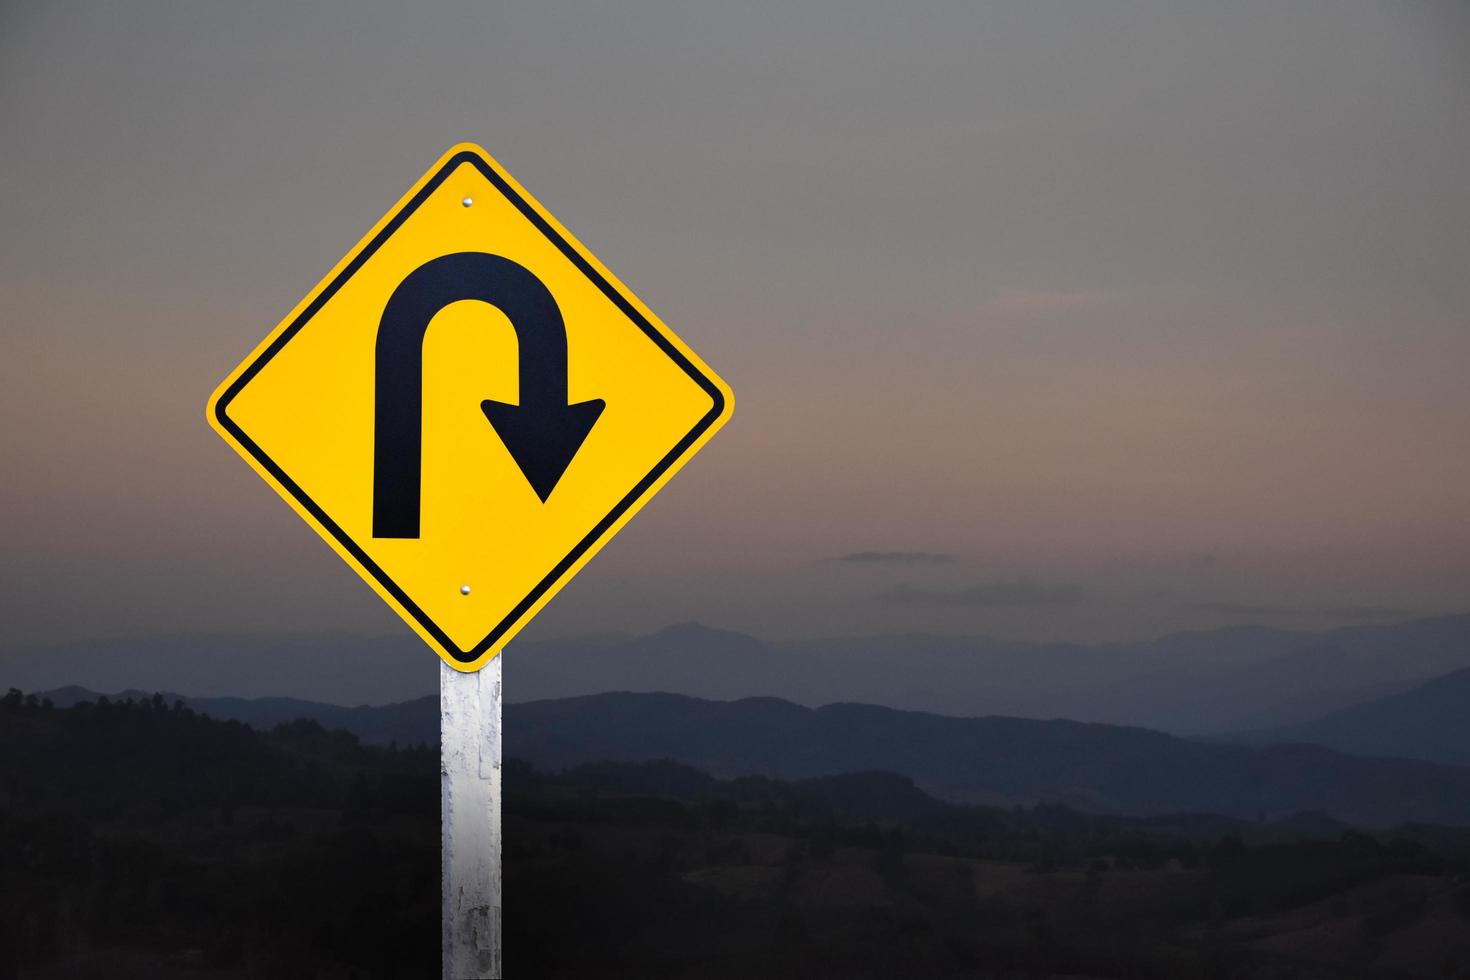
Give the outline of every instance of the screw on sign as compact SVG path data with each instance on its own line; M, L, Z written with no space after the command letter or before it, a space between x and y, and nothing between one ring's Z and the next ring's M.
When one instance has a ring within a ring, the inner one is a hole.
M463 144L448 151L222 383L209 402L208 422L440 656L444 891L444 976L458 978L501 977L500 773L501 649L727 420L734 404L730 390L704 363L482 149Z

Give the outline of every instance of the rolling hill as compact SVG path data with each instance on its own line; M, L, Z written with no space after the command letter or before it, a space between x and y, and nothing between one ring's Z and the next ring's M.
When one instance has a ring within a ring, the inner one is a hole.
M1408 691L1346 708L1310 722L1242 735L1238 740L1250 744L1291 743L1298 742L1324 746L1359 755L1403 757L1470 767L1470 670L1461 670L1432 680Z
M852 771L881 770L909 776L919 787L946 799L978 803L1063 802L1081 809L1141 816L1185 812L1214 813L1242 819L1277 818L1308 810L1369 827L1402 822L1470 824L1470 770L1414 761L1360 758L1309 745L1251 747L1203 743L1137 728L996 717L959 718L854 704L833 704L815 710L768 697L720 703L674 695L608 694L507 706L506 752L545 768L561 768L605 759L625 763L670 758L721 776L756 774L795 780Z
M723 777L754 775L800 780L868 770L905 775L926 791L951 801L1004 805L1060 802L1093 812L1143 816L1177 813L1217 814L1245 820L1286 818L1307 811L1367 827L1412 822L1470 825L1470 769L1405 759L1365 758L1304 744L1252 746L1190 740L1147 729L1058 720L1043 721L1002 717L955 717L855 704L834 704L814 709L771 697L716 701L665 694L614 693L505 706L506 753L552 771L588 763L674 760ZM300 717L352 732L371 744L425 745L437 742L438 699L429 697L387 706L344 707L285 699L178 698L194 711L265 730ZM81 688L68 688L42 694L60 708L97 697ZM111 696L113 701L152 697L139 690Z

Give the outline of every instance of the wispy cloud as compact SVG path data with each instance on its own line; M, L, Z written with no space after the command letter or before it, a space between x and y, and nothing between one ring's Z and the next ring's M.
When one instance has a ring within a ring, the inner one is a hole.
M947 564L956 561L953 554L925 551L859 551L838 556L832 560L847 563L899 563L922 564Z
M1302 618L1332 620L1380 620L1403 619L1418 615L1412 611L1393 607L1362 605L1327 607L1302 607L1268 604L1257 604L1226 601L1184 603L1183 608L1233 617L1256 618Z
M996 582L955 590L941 590L899 586L879 594L878 598L885 602L947 606L1057 606L1078 604L1086 600L1086 593L1076 586L1050 586L1022 580Z

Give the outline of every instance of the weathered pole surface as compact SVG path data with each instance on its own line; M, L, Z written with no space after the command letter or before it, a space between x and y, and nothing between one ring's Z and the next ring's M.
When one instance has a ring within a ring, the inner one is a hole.
M502 976L502 823L501 819L502 711L502 660L499 654L476 673L462 673L440 662L442 853L442 959L444 980L499 980Z

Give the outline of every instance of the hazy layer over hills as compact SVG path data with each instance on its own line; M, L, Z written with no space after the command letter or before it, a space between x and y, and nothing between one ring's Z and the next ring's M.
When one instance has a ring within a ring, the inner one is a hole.
M74 642L56 646L0 652L0 686L32 691L75 685L102 692L134 689L187 692L195 696L248 697L291 697L334 704L389 703L438 692L438 661L417 637L406 633L389 637L367 637L346 633L286 633L249 636L223 634L174 634Z
M1354 627L1319 633L1299 633L1255 627L1176 635L1134 644L1081 646L1019 644L979 637L889 636L840 639L776 646L742 635L687 624L627 641L527 645L507 651L507 698L516 701L615 691L670 692L721 700L772 695L810 706L847 701L946 714L1057 718L1141 726L1182 733L1258 729L1308 720L1470 666L1470 615L1381 626Z
M1308 633L1253 627L1179 634L1145 642L1107 645L1025 644L978 637L881 636L773 645L742 634L684 624L642 637L517 644L506 653L506 698L514 702L623 690L669 692L721 700L770 695L810 706L848 701L948 714L1077 719L1192 733L1258 730L1305 722L1342 708L1396 693L1470 665L1470 615ZM56 649L0 652L0 685L36 691L75 683L101 691L134 688L187 691L194 695L289 696L338 704L397 702L436 692L438 663L414 636L363 638L333 634L264 637L178 636L73 644Z

